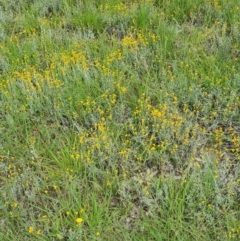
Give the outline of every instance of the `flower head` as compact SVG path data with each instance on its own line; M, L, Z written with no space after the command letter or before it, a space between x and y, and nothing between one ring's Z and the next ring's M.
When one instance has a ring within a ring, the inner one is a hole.
M30 233L34 232L34 229L31 225L28 230L29 234Z
M81 218L77 218L76 221L78 224L83 222L83 219Z

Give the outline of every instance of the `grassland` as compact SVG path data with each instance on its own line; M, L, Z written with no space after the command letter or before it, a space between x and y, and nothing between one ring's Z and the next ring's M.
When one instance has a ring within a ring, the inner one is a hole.
M41 240L46 241L64 240L73 241L87 240L118 241L144 240L151 241L215 241L240 240L240 57L240 7L236 0L140 0L136 1L112 0L0 0L0 240L7 241Z

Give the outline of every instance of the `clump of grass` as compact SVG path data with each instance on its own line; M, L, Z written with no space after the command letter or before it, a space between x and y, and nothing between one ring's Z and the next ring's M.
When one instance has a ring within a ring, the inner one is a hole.
M0 48L0 168L1 178L0 223L1 227L0 236L3 240L220 240L239 240L240 227L239 218L239 190L240 186L239 171L240 149L239 96L239 45L238 36L240 29L239 6L233 1L172 1L123 1L119 0L103 1L29 1L5 2L0 5L0 20L3 27L0 33L2 41Z

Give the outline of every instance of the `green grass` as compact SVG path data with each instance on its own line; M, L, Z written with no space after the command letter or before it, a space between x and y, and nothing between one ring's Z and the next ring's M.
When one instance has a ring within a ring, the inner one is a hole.
M212 240L240 240L240 74L240 46L239 42L240 28L240 9L236 1L214 0L183 1L149 0L134 1L112 0L82 0L14 1L0 1L0 185L0 240L42 240L46 241L65 240L110 240L203 241Z

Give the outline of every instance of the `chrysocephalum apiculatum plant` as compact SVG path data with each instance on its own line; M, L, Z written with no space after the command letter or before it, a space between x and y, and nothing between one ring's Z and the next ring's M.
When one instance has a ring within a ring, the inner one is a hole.
M0 90L0 195L0 236L1 240L186 240L239 240L240 227L239 216L240 150L239 95L240 91L239 58L240 9L236 1L215 0L179 1L152 0L130 1L117 0L93 1L68 0L60 1L19 1L0 2Z

